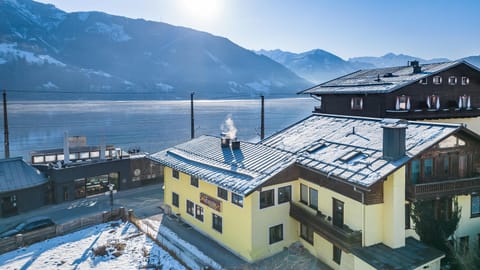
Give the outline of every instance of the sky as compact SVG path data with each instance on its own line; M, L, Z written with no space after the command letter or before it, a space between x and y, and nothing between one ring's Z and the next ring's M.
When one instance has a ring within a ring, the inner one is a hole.
M398 0L394 1L374 0L36 0L45 3L50 3L65 11L101 11L111 14L163 22L179 26L183 26L225 37L245 48L254 50L265 49L279 49L298 53L314 49L323 49L339 56L346 60L351 57L364 56L380 56L390 52L408 54L426 59L437 58L448 58L452 60L473 55L480 55L480 1L476 0Z

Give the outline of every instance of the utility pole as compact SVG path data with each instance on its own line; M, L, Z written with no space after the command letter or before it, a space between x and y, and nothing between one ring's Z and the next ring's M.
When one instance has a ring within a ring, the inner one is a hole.
M191 92L190 96L191 98L191 107L190 105L191 109L190 107L191 113L191 139L194 139L195 138L194 131L194 112L193 97L195 93L196 92Z
M9 137L8 122L7 109L6 90L4 90L3 93L3 105L4 123L4 143L5 157L7 160L10 156L9 147Z
M260 129L261 129L260 139L263 140L265 135L265 131L264 114L264 95L261 95L261 125Z

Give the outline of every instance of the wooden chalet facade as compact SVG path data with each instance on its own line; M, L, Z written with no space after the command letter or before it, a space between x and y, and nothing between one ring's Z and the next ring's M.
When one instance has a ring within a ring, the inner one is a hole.
M480 88L480 70L467 62L461 61L421 65L416 61L412 61L407 66L361 70L302 91L301 94L308 94L320 101L320 105L315 106L314 112L322 113L385 118L397 118L411 120L457 118L475 117L480 116L480 96L478 92Z

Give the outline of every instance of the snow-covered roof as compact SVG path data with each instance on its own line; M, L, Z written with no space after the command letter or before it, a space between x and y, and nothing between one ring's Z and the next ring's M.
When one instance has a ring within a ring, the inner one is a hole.
M391 119L380 119L320 114L315 114L262 141L262 145L274 148L295 155L297 164L319 172L356 185L367 187L386 177L413 157L461 128L460 124L446 124L406 121ZM406 155L398 160L390 161L383 158L383 126L391 126L402 125L406 126Z
M0 161L0 193L23 189L30 188L44 184L48 182L48 179L36 169L28 164L19 157L18 158L2 159Z
M187 174L195 176L201 179L238 194L247 195L260 185L287 167L295 162L294 156L290 154L265 146L241 141L239 149L232 149L229 147L221 148L221 138L210 136L201 136L190 141L151 155L148 158Z
M461 64L467 65L477 70L477 68L464 61L454 61L450 62L436 63L420 65L422 71L418 73L413 73L413 66L407 66L391 67L360 70L352 73L332 80L302 91L298 94L358 94L381 93L389 93L410 84L415 83L426 77L436 74Z

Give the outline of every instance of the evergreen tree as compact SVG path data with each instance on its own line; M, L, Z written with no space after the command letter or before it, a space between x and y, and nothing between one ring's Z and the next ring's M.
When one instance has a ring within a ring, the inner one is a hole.
M453 239L453 235L458 226L461 215L461 209L459 209L457 200L455 198L453 201L449 198L444 198L439 200L425 201L420 201L413 203L412 215L412 219L415 224L415 231L420 237L421 241L428 245L436 248L444 252L446 256L444 263L449 264L454 269L459 269L456 253L453 248L453 245L448 241Z

